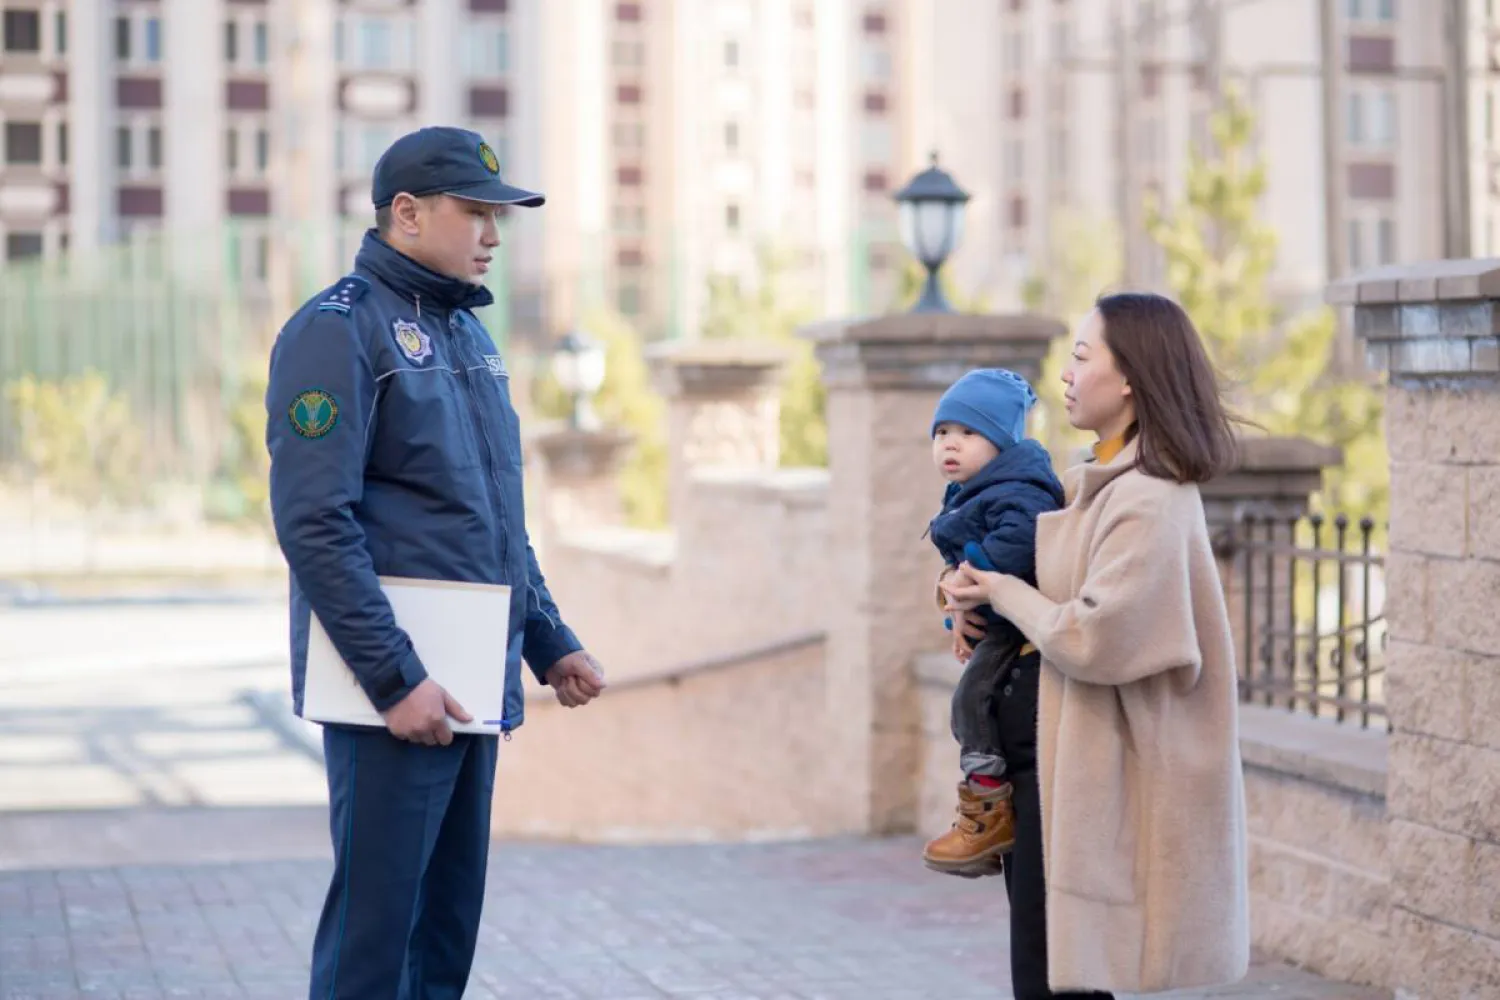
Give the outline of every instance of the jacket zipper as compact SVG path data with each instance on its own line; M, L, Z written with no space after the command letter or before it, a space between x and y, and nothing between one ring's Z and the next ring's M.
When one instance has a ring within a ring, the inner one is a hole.
M457 373L465 388L470 419L483 445L485 465L489 478L496 491L495 495L500 511L503 528L501 532L501 566L508 564L509 554L509 527L503 485L500 480L494 458L495 451L483 422L467 363L467 357L456 331L457 317L456 312L448 311L447 327L458 364Z

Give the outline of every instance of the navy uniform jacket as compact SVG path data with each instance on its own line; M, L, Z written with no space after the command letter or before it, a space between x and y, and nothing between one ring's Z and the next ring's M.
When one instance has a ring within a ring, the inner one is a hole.
M519 420L510 400L508 372L493 342L471 310L493 301L485 288L437 274L396 251L371 231L365 237L352 274L304 305L282 329L272 350L267 398L271 505L275 530L291 574L292 685L295 710L301 713L311 610L378 710L393 706L427 675L407 636L397 625L376 578L382 575L510 585L512 598L504 672L505 716L500 726L506 733L523 722L522 657L540 678L559 659L582 646L561 621L538 566L525 526Z

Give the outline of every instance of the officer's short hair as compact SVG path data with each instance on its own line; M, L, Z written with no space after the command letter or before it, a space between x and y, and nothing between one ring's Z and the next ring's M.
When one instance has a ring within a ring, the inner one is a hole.
M391 205L387 205L375 209L375 226L377 233L384 235L388 233L393 222L393 214Z

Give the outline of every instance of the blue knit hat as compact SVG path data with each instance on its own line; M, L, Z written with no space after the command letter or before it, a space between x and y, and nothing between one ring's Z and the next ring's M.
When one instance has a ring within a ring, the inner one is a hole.
M1038 399L1029 384L1022 376L1009 370L996 368L970 371L955 382L942 396L936 408L930 433L935 436L938 426L945 422L953 422L964 426L984 436L1001 451L1024 439L1026 415Z

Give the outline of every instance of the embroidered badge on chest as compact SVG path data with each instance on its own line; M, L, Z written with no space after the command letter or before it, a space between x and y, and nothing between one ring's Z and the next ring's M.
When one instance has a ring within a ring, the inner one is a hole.
M397 319L393 324L393 333L396 344L405 356L415 364L424 364L433 354L430 335L425 332L415 323Z
M497 378L508 378L508 372L504 363L503 358L499 355L484 355L484 359L490 373Z

